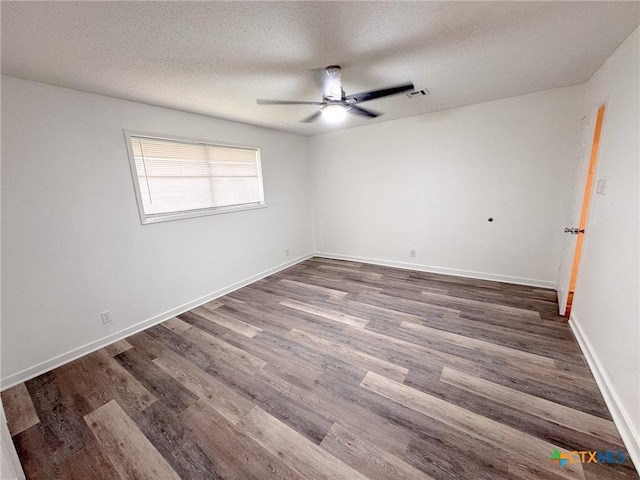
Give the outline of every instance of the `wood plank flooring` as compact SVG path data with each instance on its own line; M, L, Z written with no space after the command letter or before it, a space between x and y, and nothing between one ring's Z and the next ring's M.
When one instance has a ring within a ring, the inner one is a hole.
M595 383L564 318L558 316L555 291L319 258L313 258L1 393L11 433L28 479L291 479L346 480L411 479L638 479L637 475ZM562 467L550 459L556 449L560 454L575 451L623 451L627 459L623 464L568 462Z

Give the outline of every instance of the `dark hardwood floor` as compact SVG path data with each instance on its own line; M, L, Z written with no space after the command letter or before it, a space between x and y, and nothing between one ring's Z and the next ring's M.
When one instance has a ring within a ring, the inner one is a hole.
M638 478L584 359L564 318L558 316L555 291L324 259L314 258L1 393L10 429L28 479L346 479L621 479ZM561 467L551 459L557 449L559 454L575 451L625 452L624 464L567 462Z

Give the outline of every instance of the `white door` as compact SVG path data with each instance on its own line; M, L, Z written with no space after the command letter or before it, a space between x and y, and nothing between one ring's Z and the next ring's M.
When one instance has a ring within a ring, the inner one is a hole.
M582 119L582 128L580 145L576 153L580 156L577 163L574 178L571 208L566 220L565 226L569 228L578 227L582 210L585 187L588 171L597 115L598 106L591 109ZM562 255L558 274L557 291L560 316L565 314L569 294L572 271L577 239L577 235L565 233L562 250Z
M3 480L25 480L25 476L17 454L7 425L3 407L0 400L0 456L0 478Z

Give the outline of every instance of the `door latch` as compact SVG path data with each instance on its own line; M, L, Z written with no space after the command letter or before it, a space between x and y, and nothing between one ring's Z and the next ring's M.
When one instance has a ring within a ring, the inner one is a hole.
M575 235L578 234L583 233L583 235L585 231L584 229L574 228L568 228L568 227L564 229L565 234L566 233L570 233Z

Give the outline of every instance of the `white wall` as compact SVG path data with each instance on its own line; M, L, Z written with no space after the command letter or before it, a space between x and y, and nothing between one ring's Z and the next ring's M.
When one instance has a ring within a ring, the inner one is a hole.
M582 87L576 86L507 99L336 132L313 137L310 142L314 176L314 215L317 250L339 258L365 258L385 264L409 264L415 268L554 287L558 266L564 217L568 209L573 161L579 136ZM416 259L409 258L409 249L417 249ZM395 101L429 101L428 97L418 100L399 98Z
M308 147L305 137L75 91L4 76L2 82L2 371L3 387L85 352L81 346L95 347L104 339L191 302L312 252ZM122 128L260 146L267 208L149 225L140 224ZM103 326L99 312L111 310L114 322Z
M631 452L635 454L636 465L640 468L640 315L639 311L640 239L640 187L639 183L640 145L640 75L639 71L640 47L640 34L638 28L586 84L584 110L606 102L606 110L595 182L606 179L605 195L593 194L590 213L571 316L571 322L580 340L607 400Z

